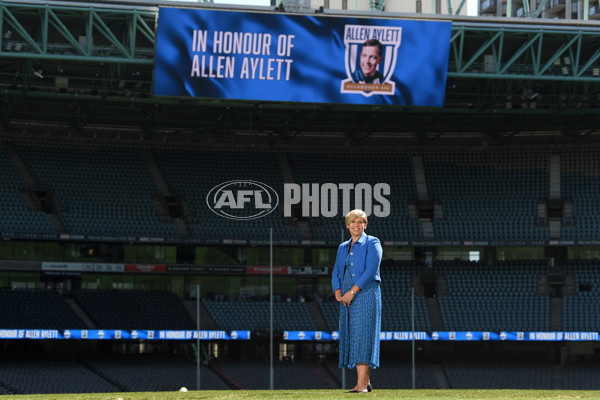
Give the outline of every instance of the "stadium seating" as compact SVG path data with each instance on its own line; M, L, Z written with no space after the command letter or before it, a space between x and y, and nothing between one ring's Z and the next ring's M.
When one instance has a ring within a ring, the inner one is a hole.
M451 388L458 389L552 389L552 362L545 357L537 355L520 356L514 355L504 357L496 355L462 356L458 355L444 360L443 364Z
M295 181L302 183L367 183L373 186L378 183L386 183L395 189L391 194L390 209L394 211L390 216L379 218L373 214L369 218L368 232L380 238L381 240L403 238L403 240L421 240L423 236L420 221L408 219L407 202L417 199L416 185L411 157L384 154L372 155L349 155L341 153L312 154L308 153L290 153L288 157ZM345 229L342 216L335 218L320 218L321 224L312 227L312 235L315 240L338 241ZM343 208L343 197L340 190L337 207L341 215ZM356 168L357 165L368 166L368 168ZM379 204L374 200L372 205Z
M67 329L85 329L86 325L78 316L58 292L51 291L29 290L0 290L0 327L4 328L19 329L54 329L58 330Z
M250 221L227 220L211 212L206 203L206 194L216 185L234 179L265 182L281 195L283 190L284 175L298 183L388 183L393 189L389 196L393 213L382 219L372 214L369 232L385 240L423 240L422 224L414 215L409 219L408 203L419 198L411 154L360 154L360 162L370 167L355 171L356 156L342 153L288 153L289 168L276 153L260 151L202 151L187 149L152 149L157 164L173 195L182 196L192 213L185 218L192 236L207 243L217 243L237 239L267 241L271 227L276 240L297 243L303 238L293 216L284 219L281 207L266 217ZM549 191L549 154L545 152L486 152L431 152L422 154L428 197L440 206L441 214L433 219L435 240L549 240L548 221L538 209L539 202L547 199ZM46 147L29 145L17 147L17 151L42 190L52 191L63 208L57 213L67 233L119 237L153 236L174 239L182 237L170 216L158 216L152 200L159 192L141 149L118 147ZM600 236L600 202L595 194L600 186L600 173L595 150L574 150L561 153L561 198L573 201L573 216L563 220L560 237L565 240L592 239ZM29 209L21 192L29 187L6 152L0 151L0 183L3 188L0 209L0 229L14 235L29 233L56 234L56 229L44 212ZM309 218L311 239L327 243L339 242L346 231L341 218ZM338 209L343 209L342 195L338 199Z
M597 358L591 357L592 358L573 359L568 361L564 367L564 388L568 390L600 390L600 367Z
M286 389L290 390L307 389L332 389L336 383L331 381L325 369L317 363L302 360L292 361L285 360L274 362L274 388L278 390ZM231 378L235 383L239 389L254 390L265 390L270 388L270 363L267 361L263 362L251 361L215 361L215 366L222 374Z
M593 150L578 149L578 150L564 151L561 155L561 197L573 201L573 224L568 224L561 229L561 237L566 240L572 240L577 239L582 240L597 239L600 235L600 199L598 195L600 188L600 166L597 152Z
M322 301L318 303L319 309L326 323L328 329L332 331L337 331L339 328L339 309L340 305L336 301L333 300L329 301Z
M270 302L265 302L248 300L246 301L220 301L204 300L203 304L220 329L227 330L239 330L262 331L269 329L270 325ZM299 302L273 302L273 328L275 331L294 330L316 330L315 324L310 314L307 304Z
M453 262L434 262L434 269L437 274L445 277L450 295L440 295L438 299L444 325L447 331L548 331L550 327L550 297L537 295L538 275L548 273L548 268L543 263L521 262L502 262L492 266L475 263Z
M82 358L59 357L50 355L29 355L23 354L3 356L0 362L0 394L82 393L149 391L175 391L184 386L193 391L196 387L196 362L180 354L145 354L86 355ZM415 381L417 389L441 389L443 384L453 389L535 389L548 390L553 388L552 362L548 354L500 354L465 350L455 354L437 357L442 365L442 376L433 372L437 368L427 358L418 356L416 360ZM269 388L269 360L246 360L214 359L202 365L200 385L203 390L222 390L231 389L264 390ZM332 356L321 362L298 360L274 361L274 388L280 390L327 389L341 388L342 370L337 367L337 358ZM412 389L412 369L409 355L383 352L380 367L372 372L371 380L375 389ZM564 390L599 390L600 369L595 358L571 358L563 367ZM351 386L355 377L354 370L346 370L346 386Z
M226 239L267 240L272 226L276 240L299 242L302 238L293 218L284 219L281 208L263 219L249 221L232 221L216 216L206 206L206 193L216 185L233 179L262 181L283 194L284 170L297 182L324 183L361 182L390 184L394 189L390 195L392 214L385 218L372 217L369 231L384 240L423 240L422 222L408 217L408 202L418 199L411 155L363 154L359 159L370 168L353 171L356 157L340 153L288 153L289 170L281 165L278 154L266 152L171 150L153 149L156 161L173 194L183 196L193 214L186 218L192 236L208 243L221 243ZM548 152L499 152L487 151L478 153L452 152L422 154L429 198L439 204L443 217L434 219L435 240L548 240L547 219L538 214L538 203L549 196ZM57 213L68 233L128 237L149 236L169 238L181 238L170 216L158 216L151 197L160 193L140 149L119 147L77 148L30 146L17 146L18 153L42 189L54 192L59 203L64 209ZM600 202L595 194L600 186L600 172L595 149L577 151L565 150L561 155L561 197L573 202L573 216L563 220L560 237L565 240L587 240L600 236ZM0 209L0 228L4 232L16 235L29 233L56 234L56 230L44 212L30 210L21 192L29 187L4 149L0 154L0 183L3 188ZM341 219L316 217L309 220L312 240L338 243L345 229ZM338 209L343 208L340 195Z
M122 355L103 356L88 360L86 364L90 369L119 387L120 391L129 392L156 391L175 391L183 387L192 390L196 389L197 370L196 362L180 355L158 354L120 354ZM230 388L210 369L202 364L200 375L200 387L205 390L221 390Z
M217 152L203 151L188 151L156 150L153 154L173 193L184 196L194 215L187 219L194 237L210 240L216 237L220 243L222 239L269 240L269 229L273 227L273 236L279 240L301 240L298 228L294 226L285 226L281 207L263 218L245 221L231 220L215 215L207 206L207 195L214 186L233 180L249 180L262 182L270 186L279 194L283 193L283 176L277 155L273 153L240 151L221 151Z
M133 290L121 291L98 290L82 291L73 291L73 296L77 302L86 313L97 325L99 329L119 329L128 330L133 329L164 330L178 330L195 329L196 325L180 298L174 293L163 291L137 291Z
M593 261L572 261L563 267L565 274L573 276L574 282L574 293L571 295L565 295L563 299L563 329L566 331L576 331L595 332L600 331L600 322L597 317L600 312L600 276L598 273L599 262L595 260Z
M177 229L172 225L161 224L152 201L152 196L158 194L158 189L139 149L113 148L85 149L73 149L24 146L18 149L20 155L32 174L43 188L54 192L64 210L57 213L68 233L75 234L118 236L142 236L175 237L179 236Z
M0 232L21 234L26 233L37 233L41 234L56 233L53 226L43 211L34 211L29 209L21 192L29 188L12 161L3 149L0 153L0 186L3 190L0 190Z
M9 390L4 387L0 387L0 395L3 395L14 394L13 392Z
M359 162L372 167L355 172L356 157L343 154L288 153L290 171L284 171L279 155L267 152L210 151L152 149L153 154L173 194L183 196L193 213L187 219L192 238L200 243L221 243L229 239L265 241L272 226L276 240L300 241L302 236L294 218L283 218L282 209L256 221L229 221L215 215L206 206L206 193L216 185L232 178L263 181L282 194L285 172L297 182L387 182L400 189L391 192L393 215L388 218L371 217L368 231L384 240L424 240L421 221L409 218L407 203L418 198L412 160L408 155L361 155ZM549 196L548 153L501 153L489 151L479 153L432 153L423 155L429 197L441 205L442 217L433 221L435 240L548 240L548 228L540 222L538 204ZM69 233L114 236L155 236L176 241L182 237L169 217L158 217L151 197L159 193L140 148L73 148L21 146L17 150L42 189L53 190L64 209L57 214ZM447 284L448 292L437 296L445 331L550 331L550 296L538 293L539 279L551 272L545 261L505 261L491 265L461 261L435 261L431 270ZM0 362L0 393L34 393L74 391L74 381L48 373L37 382L25 384L24 376L39 373L38 367L68 371L89 386L84 391L176 390L180 386L194 387L195 373L193 361L160 356L126 356L87 359L86 367L61 359L4 360ZM100 329L195 329L195 322L176 295L160 291L73 291L73 298ZM494 356L494 364L488 365L484 357L448 357L442 361L451 388L551 388L551 363L545 359ZM561 230L561 240L597 239L600 234L600 164L595 150L562 153L562 197L573 201L573 218ZM74 329L87 327L59 293L50 291L0 290L0 327L32 329ZM563 266L564 275L573 279L573 290L562 297L562 330L600 332L600 279L597 261L573 261ZM57 232L44 212L30 210L21 192L28 187L6 151L0 149L0 228L3 232L53 234ZM383 331L407 331L412 328L410 311L413 276L423 273L413 262L382 262ZM218 329L262 332L269 330L269 302L248 298L236 302L223 299L202 301ZM221 389L236 385L255 390L269 387L264 364L220 360L213 369L203 366L204 388ZM279 363L275 388L326 388L332 385L319 365L299 360ZM317 330L307 303L278 301L274 305L274 329L277 334L285 330ZM596 390L599 373L589 360L570 360L564 366L564 388ZM347 234L341 218L308 218L312 240L338 244ZM376 373L379 388L410 388L410 366L403 360L387 364ZM433 331L425 296L415 295L415 330ZM339 305L328 298L317 303L328 330L337 330ZM426 358L417 365L417 388L439 388ZM301 373L310 377L311 385L301 385L294 377ZM328 377L339 380L339 368L329 367ZM159 378L151 371L164 371Z
M0 361L0 384L14 393L27 394L60 393L84 393L117 392L121 390L106 379L94 373L84 366L70 360L57 357L51 357L40 355L20 355L16 357L3 357Z
M413 262L383 261L381 267L382 281L381 285L382 295L382 331L410 331L412 328L412 299L411 301L412 276L421 274L420 268ZM432 329L425 297L422 295L415 295L415 331L431 331Z
M379 389L412 389L412 368L409 356L401 360L382 360L380 368L376 369L372 374L372 382L375 387ZM415 364L415 389L435 389L440 388L432 373L431 366L427 360L418 360Z
M548 240L548 228L536 226L538 200L547 198L549 190L548 154L527 152L482 152L480 153L434 153L423 155L425 171L430 198L441 202L443 218L434 221L436 239L441 240Z
M411 354L406 354L386 353L386 349L383 347L380 362L380 367L371 372L371 380L372 384L375 389L412 389L412 375ZM439 389L440 385L434 376L430 362L426 359L418 358L415 363L415 387L418 389ZM342 383L342 369L338 367L338 357L329 357L324 364L331 376L335 377L338 382ZM347 388L352 387L355 383L356 371L346 369L345 371Z

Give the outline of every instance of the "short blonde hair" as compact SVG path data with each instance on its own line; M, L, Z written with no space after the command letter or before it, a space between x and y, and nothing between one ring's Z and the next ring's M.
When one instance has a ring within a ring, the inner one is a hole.
M368 221L366 213L362 210L358 209L355 209L351 211L346 215L345 220L346 225L349 225L354 219L359 217L362 218L366 225Z

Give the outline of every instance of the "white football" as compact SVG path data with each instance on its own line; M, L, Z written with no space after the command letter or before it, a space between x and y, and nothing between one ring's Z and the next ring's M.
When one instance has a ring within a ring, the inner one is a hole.
M181 387L179 390L179 392L186 392L188 391L186 387Z

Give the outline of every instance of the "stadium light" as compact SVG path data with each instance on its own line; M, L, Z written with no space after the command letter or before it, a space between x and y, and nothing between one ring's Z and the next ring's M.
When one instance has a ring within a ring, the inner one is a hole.
M41 79L43 79L43 65L41 61L37 60L33 63L32 72L33 70L33 75Z
M527 99L532 100L538 97L539 93L538 93L534 91L529 87L527 87L523 89L523 97L524 95Z

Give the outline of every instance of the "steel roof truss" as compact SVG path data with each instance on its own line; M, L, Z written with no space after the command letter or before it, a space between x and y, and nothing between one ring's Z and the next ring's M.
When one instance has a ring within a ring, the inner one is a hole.
M73 36L69 30L63 23L53 10L46 6L45 15L45 26L47 27L48 22L69 42L80 55L89 57L90 53L85 50L79 43L77 39ZM46 47L47 43L45 41L44 46L44 50L47 51ZM47 28L45 30L45 36L47 36Z
M536 42L540 43L543 32L541 31L535 34L532 38L522 44L520 48L509 60L504 66L501 70L498 65L496 70L502 74L506 72L527 50L532 49Z
M92 10L90 14L93 19L96 23L95 27L97 31L98 31L127 58L129 59L133 58L133 52L129 53L127 49L123 45L120 40L116 38L116 37L111 30L106 24L98 12ZM135 40L131 38L131 42L133 46L132 49L135 49Z
M6 19L6 21L26 42L40 54L44 53L43 52L36 42L27 31L14 15L8 8L3 7L3 20Z
M499 39L503 35L503 31L501 29L489 39L484 45L480 47L470 59L470 60L466 62L464 66L458 72L466 72L473 63L482 56L487 49L494 44L495 41Z

